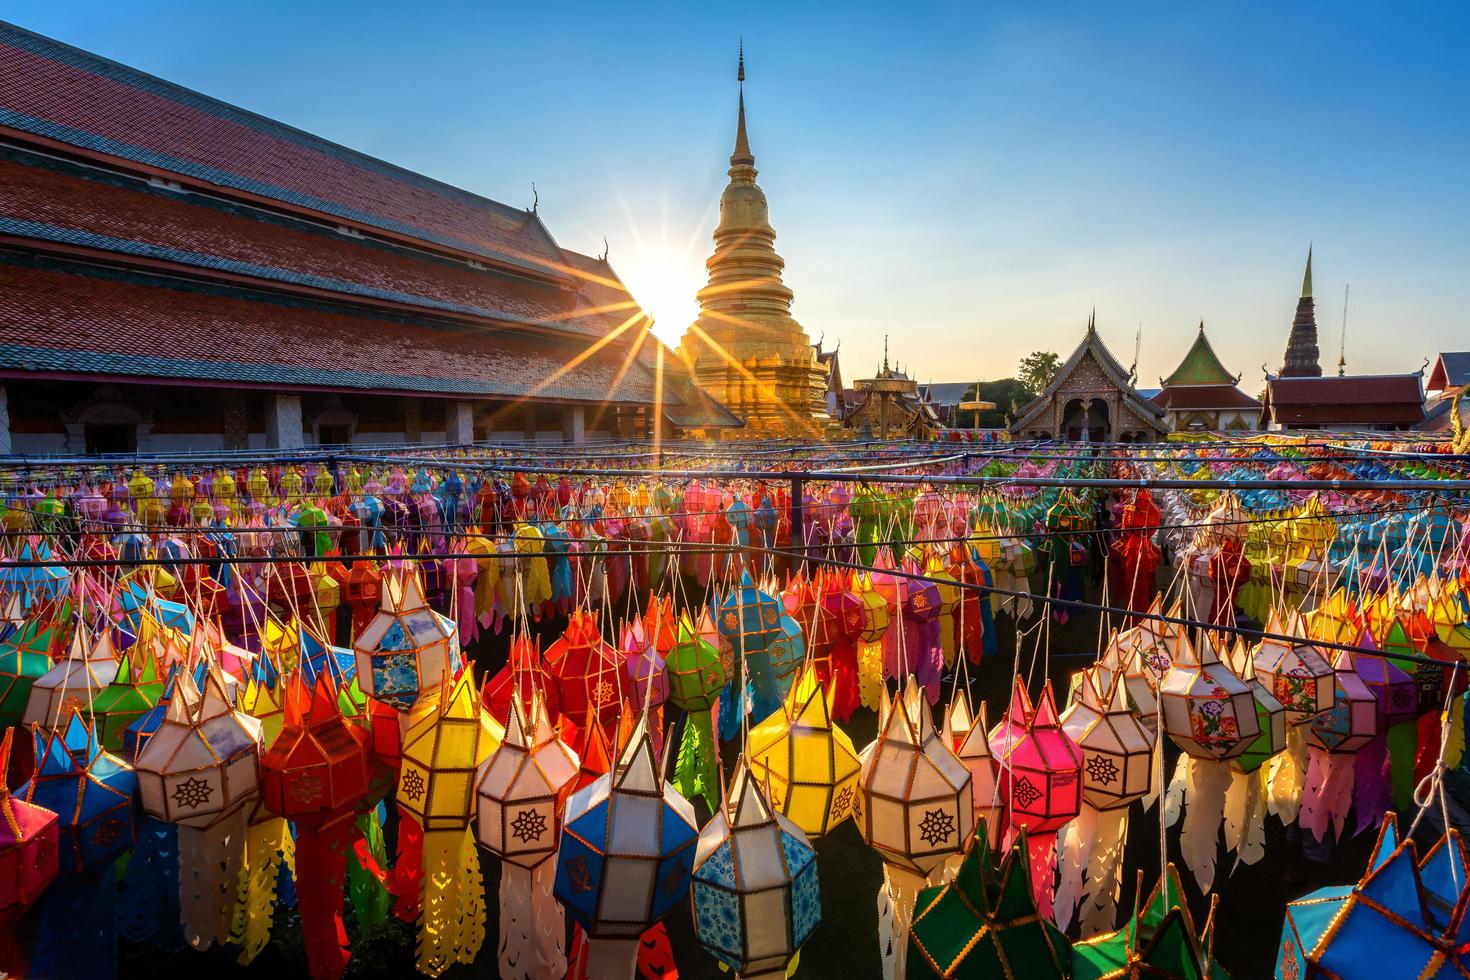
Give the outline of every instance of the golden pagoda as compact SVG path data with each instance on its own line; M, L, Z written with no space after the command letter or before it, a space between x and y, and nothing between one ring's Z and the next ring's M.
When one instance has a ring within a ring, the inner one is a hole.
M730 181L721 198L719 223L714 233L715 251L708 261L709 283L699 291L700 315L681 340L680 352L699 384L744 421L746 427L736 435L747 438L794 437L809 438L826 436L832 424L826 410L826 372L803 329L791 316L792 291L782 281L783 260L774 249L775 232L769 223L767 199L755 180L757 173L747 136L743 95L744 69L742 48L738 72L740 91L736 139L728 173Z

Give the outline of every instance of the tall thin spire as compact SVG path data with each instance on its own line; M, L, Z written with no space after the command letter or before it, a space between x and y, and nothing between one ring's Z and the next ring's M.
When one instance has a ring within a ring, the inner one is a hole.
M1282 377L1321 377L1322 373L1319 359L1318 332L1315 320L1315 307L1312 291L1311 271L1312 249L1310 245L1303 280L1302 292L1292 324L1281 373Z
M1313 297L1312 277L1312 246L1309 242L1309 251L1307 256L1302 289L1301 298L1305 299L1309 299Z
M885 376L888 372L889 368L889 358L888 343L889 339L887 334L885 334L884 343L884 354L883 369Z
M739 166L753 166L755 162L748 140L743 97L743 85L745 78L745 71L743 57L743 38L740 43L737 76L739 87L739 103L737 130L734 151L730 159L732 167Z

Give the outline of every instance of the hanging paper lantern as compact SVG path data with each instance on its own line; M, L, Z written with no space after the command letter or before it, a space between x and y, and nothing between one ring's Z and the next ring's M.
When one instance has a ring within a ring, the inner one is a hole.
M343 885L346 878L349 854L359 833L353 816L369 794L369 764L366 729L348 722L338 709L336 688L331 678L323 673L309 689L299 677L287 691L284 727L261 760L261 799L266 810L295 824L298 904L312 980L334 980L342 975L350 956L343 919Z
M1260 733L1253 697L1249 687L1220 661L1213 642L1203 636L1198 648L1184 636L1181 641L1173 645L1173 659L1159 686L1160 708L1165 731L1182 750L1196 758L1224 761L1242 754Z
M479 860L471 827L475 805L475 771L503 740L504 731L480 704L469 668L459 678L417 707L403 739L397 794L398 806L422 834L419 935L417 969L430 976L438 976L455 963L472 963L483 941L485 921ZM404 849L404 831L400 830L400 852Z
M686 799L701 793L713 810L719 798L718 743L712 712L728 679L718 648L699 635L686 613L679 620L677 638L668 654L666 674L669 687L668 702L687 713L677 754L674 785Z
M59 631L53 620L33 616L22 622L16 630L0 641L0 728L20 724L34 683L53 668L51 653Z
M545 659L562 717L574 727L579 742L585 739L588 726L602 727L605 732L618 716L622 699L623 671L616 649L602 638L596 613L577 609L571 614L564 634L545 651Z
M981 701L976 712L971 707L968 693L961 687L955 693L944 713L942 737L954 750L971 775L971 793L976 823L983 821L991 836L992 847L996 844L1003 821L1004 806L1000 798L995 763L989 747L985 702Z
M1359 980L1389 975L1446 978L1466 975L1470 968L1465 939L1467 909L1470 905L1470 869L1459 834L1451 828L1420 860L1413 840L1399 838L1392 812L1386 815L1364 877L1349 888L1336 886L1317 890L1288 905L1276 967L1277 978L1337 978Z
M790 821L775 813L748 771L741 767L732 781L730 801L721 805L699 835L692 878L691 897L696 933L704 948L742 978L784 978L800 949L821 921L821 901L816 855L802 831Z
M588 975L632 980L641 934L683 900L688 891L697 832L692 805L660 778L645 720L641 718L612 771L573 794L567 802L558 853L555 895L588 936Z
M1053 875L1056 832L1081 812L1083 752L1061 728L1049 680L1044 686L1040 700L1033 706L1020 676L1015 677L1011 702L1004 719L990 732L989 743L999 773L999 796L1004 805L1010 832L1025 831L1030 850L1034 897L1044 914L1051 915L1054 888Z
M1252 655L1255 675L1285 709L1287 722L1293 725L1303 724L1333 707L1335 688L1332 668L1317 647L1306 641L1294 643L1264 638L1256 646ZM1289 628L1274 610L1267 622L1266 633L1303 636L1306 629L1299 616L1293 617Z
M80 620L75 629L67 655L32 684L22 722L48 727L65 721L65 714L71 709L86 710L96 697L115 680L118 668L110 630L104 629L94 635Z
M1031 892L1026 865L1028 852L1024 830L997 866L984 824L977 824L975 834L951 882L922 890L917 895L908 942L906 975L914 980L1009 977L1031 980L1067 980L1071 975L1072 948L1065 936L1040 913Z
M459 631L453 621L429 608L418 573L410 570L388 575L382 583L379 613L361 632L354 643L359 684L364 694L404 712L421 696L442 685L460 669Z
M1141 909L1137 903L1142 894L1142 872L1139 873L1133 912L1127 924L1121 929L1078 942L1073 948L1071 977L1075 980L1111 980L1115 978L1162 980L1229 980L1229 976L1213 958L1214 918L1218 895L1210 895L1210 910L1202 929L1196 930L1174 866L1170 864Z
M1056 892L1055 915L1059 927L1068 927L1076 904L1081 904L1080 923L1084 936L1113 929L1121 878L1121 866L1131 804L1147 796L1152 789L1154 736L1127 707L1121 676L1115 674L1107 690L1102 689L1099 672L1090 669L1081 674L1070 705L1060 718L1061 730L1079 747L1084 761L1081 769L1083 804L1077 818L1068 824L1059 843L1060 882Z
M204 949L229 939L229 910L233 905L243 849L228 843L243 838L248 808L258 789L262 730L260 721L231 708L218 668L210 667L201 693L189 672L180 672L162 722L137 755L138 792L144 811L155 819L179 825L180 868L179 887L186 939L197 948Z
M744 757L753 779L770 788L770 801L779 813L812 837L823 836L849 817L856 805L860 767L859 758L847 734L833 723L830 714L830 696L817 682L815 669L807 666L785 700L783 710L772 715L748 732Z
M19 919L26 909L37 900L58 874L59 821L57 812L12 796L5 776L8 772L14 729L7 729L0 744L0 968L19 974L24 968L17 949L13 945Z
M95 725L105 749L120 753L124 747L124 736L129 726L156 705L164 690L164 682L159 676L156 658L151 650L137 651L127 650L119 657L117 673L112 683L95 697L91 706Z
M35 768L32 778L15 791L15 800L51 811L58 816L59 874L75 875L105 867L134 844L135 833L134 802L139 782L133 768L103 750L95 734L79 712L69 711L56 730L33 728Z
M500 894L500 973L502 977L533 977L539 980L554 980L566 974L563 912L552 896L555 873L554 855L561 830L561 814L580 765L577 755L553 734L540 693L533 690L529 708L516 692L512 700L504 741L482 764L477 775L477 840L502 860Z
M748 572L742 573L739 585L733 589L720 606L717 623L720 634L729 643L737 660L745 663L753 700L752 712L757 719L763 719L779 707L782 693L769 649L772 643L782 635L782 606L773 594L756 587ZM783 662L789 658L789 647L783 654Z
M904 690L895 694L881 718L877 737L860 755L861 771L854 817L864 840L884 861L884 882L878 894L881 945L886 969L901 977L914 901L929 875L962 849L972 830L974 815L970 772L934 730L928 706L911 677Z

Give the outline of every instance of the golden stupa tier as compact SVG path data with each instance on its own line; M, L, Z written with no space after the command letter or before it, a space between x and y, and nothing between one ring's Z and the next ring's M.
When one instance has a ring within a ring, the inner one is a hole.
M761 438L784 436L808 438L826 436L833 424L826 411L826 375L804 330L791 315L792 292L782 281L784 262L775 250L766 197L755 181L757 173L747 138L742 90L740 98L735 148L728 173L730 181L721 198L720 219L714 234L715 251L707 263L709 284L698 293L701 314L682 339L680 350L699 384L747 423L737 436ZM739 77L743 83L743 57Z

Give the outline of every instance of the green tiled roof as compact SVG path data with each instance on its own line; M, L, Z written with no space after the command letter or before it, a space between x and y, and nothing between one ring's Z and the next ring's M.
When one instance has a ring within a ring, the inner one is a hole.
M1209 343L1202 324L1193 344L1175 371L1161 383L1166 387L1180 385L1234 385L1237 380L1223 365Z

